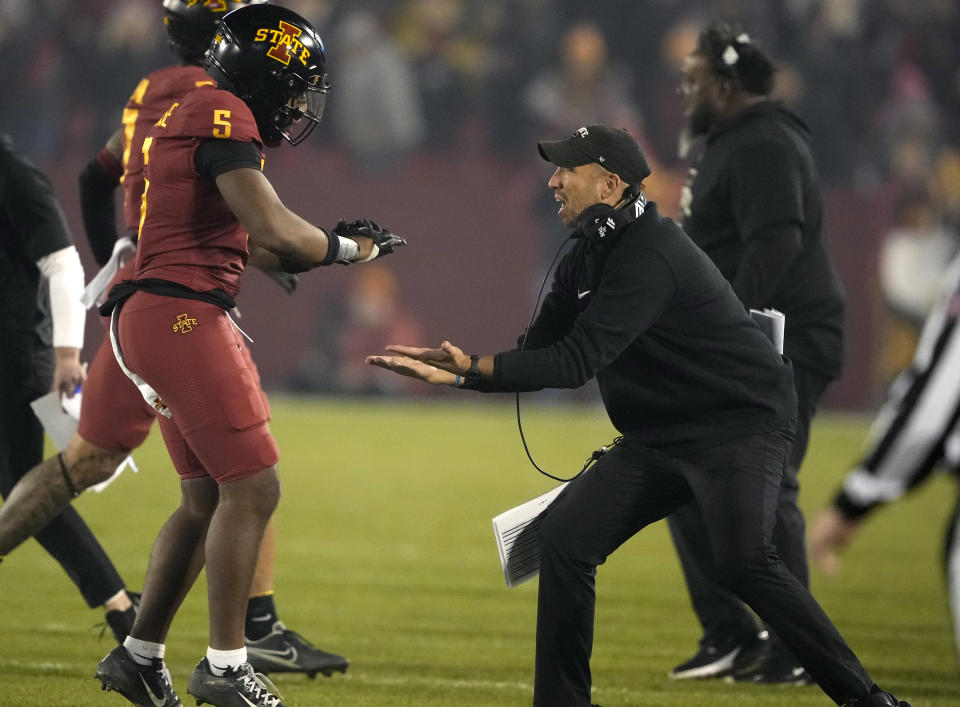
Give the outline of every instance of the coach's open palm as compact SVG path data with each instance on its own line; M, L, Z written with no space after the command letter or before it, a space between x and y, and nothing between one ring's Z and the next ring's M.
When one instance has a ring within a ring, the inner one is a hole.
M470 357L459 348L448 341L443 341L439 348L416 347L401 345L389 345L385 347L387 351L423 362L455 374L464 374L468 371L470 364Z
M366 363L389 370L408 377L416 378L435 385L449 385L453 383L456 377L454 374L440 369L434 366L403 355L390 356L386 355L373 355L366 358Z

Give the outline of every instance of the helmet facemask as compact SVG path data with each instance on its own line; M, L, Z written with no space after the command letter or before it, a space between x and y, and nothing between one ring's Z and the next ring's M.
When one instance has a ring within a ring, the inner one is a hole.
M282 82L287 101L273 112L272 120L283 139L292 145L297 145L307 138L322 118L328 93L330 89L330 84L325 74L311 76L308 81L294 74L290 74Z

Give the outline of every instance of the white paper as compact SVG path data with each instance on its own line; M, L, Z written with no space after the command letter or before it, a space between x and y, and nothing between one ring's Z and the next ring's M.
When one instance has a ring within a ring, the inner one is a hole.
M520 505L510 509L493 518L492 522L506 585L512 587L522 583L538 575L540 564L540 551L539 528L542 513L558 495L567 484L562 484L550 491Z
M60 401L60 405L67 415L75 421L79 421L82 397L82 392L79 388L73 397L61 396Z
M57 392L51 392L31 402L31 407L59 453L66 449L71 439L77 432L82 396L82 392L78 391L72 398L60 397ZM94 491L101 492L128 466L136 473L138 469L132 457L128 455L109 478L91 487Z
M762 310L750 309L749 311L751 316L760 328L768 337L774 345L779 353L783 354L785 326L785 315L777 310L769 308L765 308Z
M71 398L64 398L69 404L70 411L76 410L76 414L68 414L61 405L60 396L58 392L51 392L31 402L31 407L58 451L63 451L78 429L79 410L82 393L78 392Z

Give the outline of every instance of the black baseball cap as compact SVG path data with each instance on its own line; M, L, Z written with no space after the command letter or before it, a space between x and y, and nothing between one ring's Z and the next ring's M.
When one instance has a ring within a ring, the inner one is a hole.
M636 139L626 130L601 124L591 124L580 128L565 140L538 142L538 151L543 159L560 167L571 168L595 162L619 176L629 185L639 185L651 172L644 153Z

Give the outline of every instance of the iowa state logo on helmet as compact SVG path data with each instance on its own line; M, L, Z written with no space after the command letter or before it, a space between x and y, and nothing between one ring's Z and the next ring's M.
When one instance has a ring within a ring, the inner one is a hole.
M303 29L280 19L278 29L264 28L258 28L254 37L254 42L268 42L272 45L265 55L285 65L289 65L292 57L296 57L306 67L311 53L297 38L301 35Z

